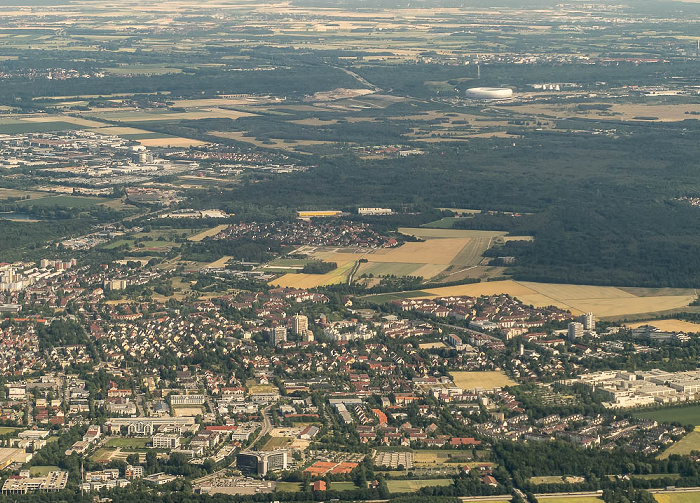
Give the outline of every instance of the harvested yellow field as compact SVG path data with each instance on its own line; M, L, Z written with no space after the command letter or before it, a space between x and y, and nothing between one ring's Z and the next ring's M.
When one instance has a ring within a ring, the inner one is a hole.
M503 281L498 281L472 284L444 287L426 290L425 291L434 297L441 296L456 296L460 295L469 296L496 295L505 293L519 298L524 295L532 295L537 293L534 290L514 281L508 280Z
M444 265L437 264L426 264L412 272L412 276L427 278L432 278L443 272L445 268Z
M361 258L367 258L365 253L360 254L337 252L331 252L322 251L313 253L313 258L319 260L330 262L335 262L339 267L348 263L353 261L353 263Z
M417 237L428 240L433 239L449 239L462 238L471 239L484 237L489 238L494 238L507 235L505 232L497 231L464 230L454 229L427 228L398 228L400 233Z
M393 262L414 263L437 264L449 265L457 255L469 242L470 238L443 238L441 239L433 239L422 242L408 242L397 248L393 249L380 250L367 256L368 260L375 262Z
M226 265L233 257L229 256L224 256L218 260L211 263L206 266L206 268L215 269L219 269L225 267Z
M222 224L197 234L188 238L188 241L194 242L198 242L208 237L214 236L225 229L229 227L227 224Z
M700 324L674 319L667 319L663 320L654 320L631 323L627 323L626 326L630 328L637 328L640 326L649 324L658 328L664 331L674 331L692 333L700 333Z
M320 286L342 283L346 281L349 274L356 265L353 263L347 263L326 274L286 274L276 279L269 282L269 284L279 287L286 287L303 289L314 288Z
M552 105L540 104L527 104L527 105L507 107L509 111L530 114L550 116L560 118L574 117L591 118L603 118L616 120L633 121L640 117L653 118L662 122L672 122L681 121L695 117L694 115L686 114L686 112L693 112L700 113L700 105L696 104L613 104L606 111L593 109L583 111L578 109L576 105L566 105L556 104Z
M574 314L580 314L584 312L592 312L599 317L621 316L657 312L687 306L697 298L692 289L683 295L654 295L654 289L648 289L649 295L637 296L619 288L584 285L551 284L513 281L507 280L424 290L432 296L466 295L471 296L507 294L516 297L526 304L541 307L552 305L569 310Z
M101 134L108 135L133 135L148 134L152 132L141 129L126 127L113 126L111 127L102 127L91 129L91 131Z
M700 493L696 490L682 490L682 489L675 493L653 494L654 497L658 503L697 503L700 499Z
M468 371L457 371L450 374L456 386L465 390L472 390L478 388L489 389L518 384L508 377L505 373L497 371L478 371L474 372Z
M142 146L159 147L185 147L205 145L207 143L202 141L179 137L171 137L167 138L158 138L137 140Z

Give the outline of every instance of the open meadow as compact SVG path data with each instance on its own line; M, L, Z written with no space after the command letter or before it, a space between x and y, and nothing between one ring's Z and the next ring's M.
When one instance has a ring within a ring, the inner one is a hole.
M660 459L665 459L674 454L683 455L687 455L694 451L700 452L700 427L696 427L695 431L690 433L677 442L672 444L669 448L662 452L658 457Z

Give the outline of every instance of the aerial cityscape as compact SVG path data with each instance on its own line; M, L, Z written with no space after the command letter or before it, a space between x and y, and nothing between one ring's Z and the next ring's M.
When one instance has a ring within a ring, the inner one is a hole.
M0 0L0 502L95 503L352 502L401 503L700 503L700 2L696 0L485 0Z

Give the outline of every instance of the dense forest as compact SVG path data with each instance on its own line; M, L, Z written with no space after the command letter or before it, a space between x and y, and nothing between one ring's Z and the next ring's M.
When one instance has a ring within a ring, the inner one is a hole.
M558 133L537 133L514 142L507 140L475 141L459 146L442 145L419 157L364 161L348 155L325 159L308 172L272 178L260 183L245 183L238 189L223 191L216 189L191 194L193 203L203 208L215 204L235 213L240 207L255 204L292 208L339 208L381 204L397 208L413 208L422 206L472 208L486 210L523 212L522 216L484 214L456 221L457 228L506 230L515 234L535 235L535 242L511 242L494 254L517 257L513 272L518 279L559 282L627 285L692 287L700 283L700 209L675 198L700 195L700 144L685 132L656 130L616 138Z

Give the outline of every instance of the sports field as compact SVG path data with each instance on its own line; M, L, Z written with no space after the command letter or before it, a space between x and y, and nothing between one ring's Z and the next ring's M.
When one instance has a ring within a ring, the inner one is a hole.
M193 417L198 415L203 414L203 408L194 406L196 407L172 407L172 415L175 417Z
M477 462L473 460L471 451L467 451L453 450L449 451L436 449L422 449L413 451L414 459L414 466L422 468L435 467L440 468L436 465L445 465L474 466L480 464L492 464Z
M390 493L402 493L415 492L424 487L439 486L448 486L453 483L453 479L428 479L424 480L387 480L387 487Z
M696 427L695 431L690 433L677 442L673 444L666 450L657 457L660 459L665 459L674 454L683 455L687 455L694 451L700 451L700 427Z
M472 390L478 388L489 389L501 387L518 384L502 372L496 371L457 371L450 373L455 385L465 390Z

